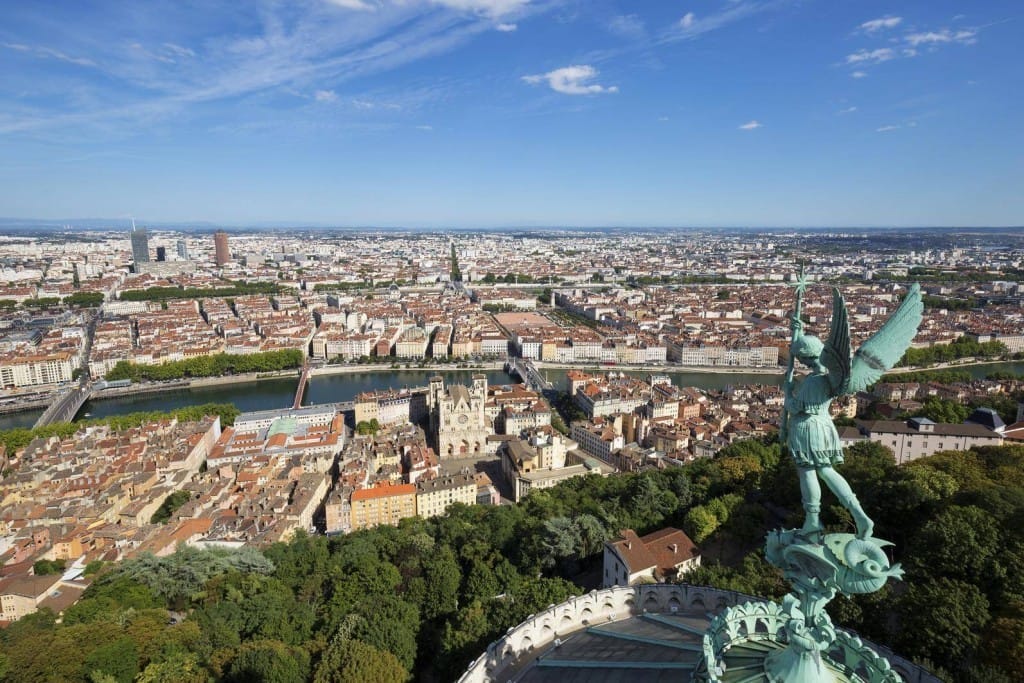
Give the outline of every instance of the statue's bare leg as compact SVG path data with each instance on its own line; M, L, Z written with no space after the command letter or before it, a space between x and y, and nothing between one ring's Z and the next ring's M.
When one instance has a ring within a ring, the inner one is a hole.
M798 473L803 505L805 512L805 519L801 533L810 540L816 540L822 529L820 521L821 502L821 488L817 473L814 468L798 467Z
M857 529L857 536L862 539L869 537L873 534L873 521L866 514L845 478L831 467L822 467L817 470L818 474L832 492L836 495L840 502L850 513L854 519Z

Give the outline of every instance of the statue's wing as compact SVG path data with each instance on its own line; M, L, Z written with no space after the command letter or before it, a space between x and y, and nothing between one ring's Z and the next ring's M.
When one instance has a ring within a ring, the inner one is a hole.
M820 358L827 369L833 396L838 396L843 394L851 373L851 347L848 315L843 298L837 288L833 288L833 308L830 333Z
M896 311L875 334L859 348L853 358L850 377L845 393L852 393L863 390L878 380L884 372L892 368L904 354L916 334L923 317L923 303L919 284L914 284Z

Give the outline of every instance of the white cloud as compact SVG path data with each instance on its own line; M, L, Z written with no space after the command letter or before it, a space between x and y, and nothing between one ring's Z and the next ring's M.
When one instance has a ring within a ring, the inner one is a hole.
M517 30L517 24L513 23L498 23L495 27L496 30L500 32L513 32Z
M60 51L44 46L33 46L16 43L6 43L0 43L4 47L17 51L34 54L39 57L46 58L50 58L80 66L96 67L96 63L89 59L70 56Z
M646 28L643 20L633 13L629 15L618 15L608 22L607 26L607 30L612 33L619 36L630 39L638 40L644 37L646 33Z
M867 73L863 71L855 71L851 73L851 77L857 79L861 79L867 77Z
M898 125L886 125L880 127L876 129L876 132L882 133L892 131L902 127Z
M667 122L670 120L668 116L661 116L656 119L660 122Z
M872 50L862 49L847 56L845 60L846 64L875 63L879 63L896 58L896 54L892 48L879 48Z
M939 31L931 31L908 34L905 38L908 43L914 47L922 45L930 45L946 43L972 44L976 42L977 30L964 30L952 31L948 29L943 29Z
M756 120L752 120L748 122L739 126L738 129L743 130L754 130L764 126Z
M541 74L525 76L521 79L530 84L536 84L546 81L551 88L557 92L573 95L583 95L619 92L617 86L603 86L599 84L588 84L589 81L597 76L599 72L593 67L589 65L572 65Z
M859 28L865 32L872 33L884 29L890 29L896 27L902 22L902 18L897 16L888 16L868 21L861 24Z
M694 12L688 12L680 19L679 23L682 28L687 29L691 28L694 24L696 19Z
M859 109L855 106L851 106L846 108L839 111L838 113L841 114L846 114L855 112Z
M318 102L335 102L338 98L337 94L332 90L317 90L314 94L314 99Z
M346 9L362 11L374 11L377 7L364 0L327 0L327 2L336 6Z
M168 42L163 43L163 45L166 50L180 58L183 57L195 57L195 53L192 49Z
M915 57L918 53L915 48L904 48L902 51L903 56L908 57Z
M430 132L428 131L433 131L433 126L429 125L417 125L416 128L418 130L425 131Z
M524 8L531 0L432 0L433 3L456 10L469 11L491 17L500 17Z

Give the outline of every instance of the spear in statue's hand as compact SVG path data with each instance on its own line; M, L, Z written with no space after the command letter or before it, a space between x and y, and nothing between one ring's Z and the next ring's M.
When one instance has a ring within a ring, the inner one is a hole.
M788 421L788 406L793 382L795 367L795 359L792 352L793 344L801 333L802 327L802 303L803 295L807 287L807 281L802 266L796 284L795 282L796 296L794 310L791 317L791 340L788 366L783 386L784 404L780 422L780 433L779 438L780 442L784 447L787 439Z

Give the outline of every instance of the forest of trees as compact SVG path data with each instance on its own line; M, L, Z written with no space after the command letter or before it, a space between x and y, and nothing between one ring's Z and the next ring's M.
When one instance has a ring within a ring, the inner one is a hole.
M775 442L745 441L726 448L719 456L679 468L618 476L577 478L532 494L518 506L454 506L445 518L403 520L398 527L382 527L333 538L297 536L291 543L234 553L183 548L167 558L144 556L106 568L59 625L47 611L24 618L0 633L0 675L11 681L345 681L452 681L494 639L530 614L586 590L573 582L599 566L603 542L626 526L642 534L666 525L682 526L702 543L706 563L685 580L777 598L788 590L777 571L762 559L765 530L800 524L800 496L794 467ZM1024 446L939 454L898 468L886 448L864 442L851 448L842 470L876 521L876 535L894 541L893 555L907 570L906 580L873 595L835 599L830 608L836 621L935 669L945 679L959 683L1009 683L1024 669ZM843 508L827 496L823 518L830 530L853 529Z
M962 336L948 344L919 348L909 348L896 366L923 366L952 361L964 358L977 358L986 359L997 358L1007 354L1008 350L1005 344L996 341L988 342L977 342Z
M229 374L240 374L277 371L301 367L304 361L303 351L297 349L286 349L252 354L227 354L223 353L152 365L140 365L121 360L105 377L109 381L128 379L135 381L164 381L192 377L217 377Z
M226 286L214 288L186 288L178 286L165 287L161 286L152 287L141 290L130 290L120 292L119 297L120 301L157 301L177 299L192 299L229 297L242 295L263 294L278 294L281 290L280 284L268 282L253 282L225 281Z

